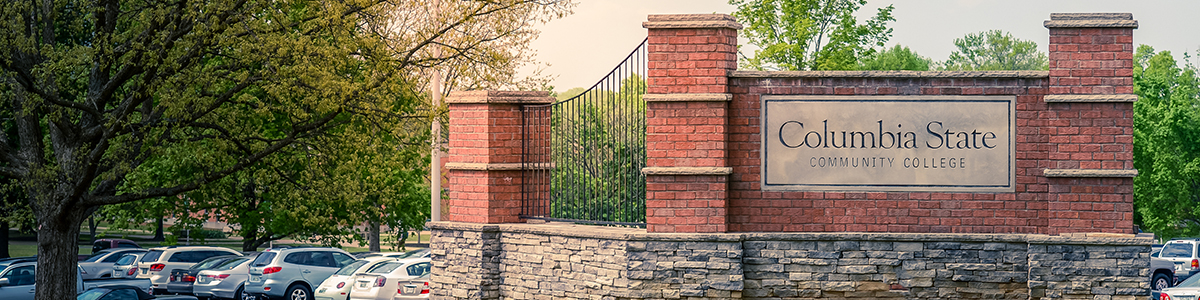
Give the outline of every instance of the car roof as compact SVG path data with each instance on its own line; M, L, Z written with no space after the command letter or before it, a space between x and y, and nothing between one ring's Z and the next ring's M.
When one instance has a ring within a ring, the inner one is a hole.
M239 252L228 248L212 246L165 246L161 247L148 248L148 250L158 250L162 251L171 250L182 250L203 249L216 249L227 250L233 252Z

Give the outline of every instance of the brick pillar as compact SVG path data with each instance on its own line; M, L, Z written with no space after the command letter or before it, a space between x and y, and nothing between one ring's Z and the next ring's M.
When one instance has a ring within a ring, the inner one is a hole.
M728 177L732 170L727 165L728 102L733 98L728 92L728 73L736 69L737 30L742 28L732 16L721 14L691 14L687 15L651 15L643 25L648 31L648 94L644 97L647 102L647 167L642 171L647 177L647 228L649 232L727 232Z
M1132 179L1138 172L1133 169L1132 144L1133 103L1137 98L1133 93L1132 81L1133 31L1138 25L1130 13L1054 13L1044 24L1049 30L1049 94L1044 97L1047 109L1040 118L1043 122L1041 132L1049 136L1049 160L1045 165L1044 175L1049 185L1048 213L1049 233L1096 232L1133 233Z
M449 175L448 215L445 220L455 222L488 223L521 223L519 216L521 209L521 187L525 172L522 162L523 151L521 106L528 104L548 104L555 100L546 92L482 91L454 92L445 100L449 105L449 161L445 166Z

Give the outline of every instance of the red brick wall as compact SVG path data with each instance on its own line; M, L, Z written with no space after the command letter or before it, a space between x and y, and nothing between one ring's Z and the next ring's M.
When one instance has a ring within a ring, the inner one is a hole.
M1044 169L1090 167L1095 165L1077 160L1054 160L1053 155L1061 155L1058 149L1071 150L1085 148L1077 144L1092 138L1114 142L1122 136L1102 134L1113 130L1085 134L1072 128L1090 123L1128 121L1129 104L1060 104L1043 102L1043 96L1048 90L1049 78L937 78L835 77L831 74L823 77L791 78L732 78L730 91L735 97L730 105L729 164L734 169L730 178L728 230L733 232L778 231L840 232L845 231L882 232L1028 233L1055 234L1074 231L1127 233L1132 230L1132 180L1127 178L1046 178L1042 173ZM785 192L761 190L760 96L768 94L811 95L1017 95L1016 193L863 192ZM1123 164L1107 165L1110 169L1132 168L1131 141L1124 138L1123 147L1108 155ZM1128 137L1129 123L1120 132ZM1076 112L1082 106L1090 109L1085 113ZM1068 118L1085 114L1094 118Z

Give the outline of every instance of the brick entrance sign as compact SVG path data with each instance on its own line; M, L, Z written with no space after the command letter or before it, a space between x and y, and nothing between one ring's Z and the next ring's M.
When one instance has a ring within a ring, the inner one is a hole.
M432 298L441 299L1143 299L1148 295L1150 239L1133 236L1132 161L1132 32L1138 26L1129 13L1052 14L1043 25L1050 30L1049 71L813 71L767 72L737 70L736 41L740 25L730 15L652 15L647 20L646 155L646 228L587 226L566 223L528 224L521 209L523 182L535 168L554 169L553 161L528 161L525 152L546 152L545 140L522 144L519 134L546 139L551 127L522 128L522 105L551 103L548 93L475 91L450 96L449 222L431 222Z

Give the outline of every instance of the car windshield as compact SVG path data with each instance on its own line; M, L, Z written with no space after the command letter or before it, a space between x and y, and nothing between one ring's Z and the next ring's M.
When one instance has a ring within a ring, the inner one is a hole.
M195 265L190 269L199 270L204 270L209 269L224 262L231 258L227 257L211 257L200 262Z
M376 266L367 271L367 273L382 274L389 273L403 265L403 263L395 262L387 263Z
M347 276L354 275L352 274L369 261L363 260L356 260L350 264L343 267L336 272L335 275Z
M239 258L232 259L214 267L209 269L212 270L223 271L232 269L250 260L251 259L243 257Z
M1177 285L1173 288L1195 288L1200 287L1200 276L1190 276L1190 277Z
M130 254L126 254L121 257L116 263L116 265L129 265L133 263L134 263L138 256Z
M76 300L96 300L105 295L110 289L104 288L94 288L83 292L77 296Z
M415 250L404 253L402 256L397 256L397 258L413 258L421 256L424 252L429 251L428 249L422 249L420 250Z
M252 263L252 265L256 267L269 265L277 254L278 253L272 252L265 252L258 255Z
M140 261L141 262L156 262L163 253L163 250L151 250L144 255Z
M1189 243L1173 243L1165 245L1161 251L1160 256L1166 258L1188 258L1192 257L1193 249L1193 244Z
M94 254L82 262L97 262L105 256L108 252L102 252L100 253Z

